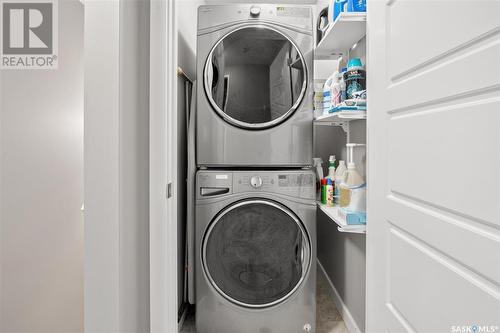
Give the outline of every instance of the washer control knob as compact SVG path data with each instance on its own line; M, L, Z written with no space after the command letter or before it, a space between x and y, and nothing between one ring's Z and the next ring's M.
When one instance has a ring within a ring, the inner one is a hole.
M256 189L261 187L263 183L262 178L258 176L252 176L250 180L250 185L254 188Z
M257 17L259 16L261 12L261 8L258 6L254 6L256 5L252 6L251 5L250 12L251 16L253 17Z

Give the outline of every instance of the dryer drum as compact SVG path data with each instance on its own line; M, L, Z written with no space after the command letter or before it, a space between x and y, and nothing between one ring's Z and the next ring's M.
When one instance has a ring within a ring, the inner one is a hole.
M263 25L243 27L232 31L220 39L215 45L207 57L204 72L204 82L205 92L215 112L230 124L247 129L259 129L268 128L279 124L291 116L300 104L305 94L307 83L307 77L305 61L298 48L289 37L271 27Z
M224 297L234 303L248 307L267 307L280 303L289 297L296 291L307 274L310 263L310 256L311 248L309 239L302 224L294 214L284 206L269 200L251 199L236 203L222 211L214 220L209 227L204 238L202 250L203 264L206 275L214 288Z

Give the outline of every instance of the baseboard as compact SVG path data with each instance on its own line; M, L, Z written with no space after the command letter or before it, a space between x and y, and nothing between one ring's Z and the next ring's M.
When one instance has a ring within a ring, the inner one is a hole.
M342 317L346 326L350 333L362 333L362 332L352 316L349 310L341 298L339 294L331 281L322 264L317 259L317 263L326 279L330 287L331 296L333 299L338 311Z

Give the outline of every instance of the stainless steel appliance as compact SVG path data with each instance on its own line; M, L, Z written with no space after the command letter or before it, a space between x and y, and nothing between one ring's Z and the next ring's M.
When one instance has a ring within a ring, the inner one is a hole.
M313 77L313 33L311 8L304 6L259 5L216 5L200 6L198 14L197 63L197 166L211 167L252 166L258 167L275 166L293 167L312 165Z
M239 333L260 332L273 333L296 332L315 332L316 231L315 176L312 171L302 170L274 171L250 171L202 170L197 172L196 199L195 251L196 265L196 324L198 333Z

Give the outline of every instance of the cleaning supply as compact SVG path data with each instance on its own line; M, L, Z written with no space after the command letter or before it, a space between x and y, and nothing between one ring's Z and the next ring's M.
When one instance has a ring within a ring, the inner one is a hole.
M339 198L340 194L339 189L340 189L340 185L344 182L347 169L346 164L344 160L340 160L339 165L336 169L334 178L335 186L335 192L334 194L336 203L339 203Z
M340 14L342 12L346 12L347 10L347 0L330 0L329 12L329 16L331 14L329 17L331 24L335 21Z
M327 179L325 178L323 179L321 179L321 203L326 205L327 203Z
M323 114L328 114L331 108L331 89L333 82L333 73L325 82L323 88Z
M321 158L313 158L313 164L316 170L316 188L317 200L321 200L321 180L324 178L323 173L323 169L322 165L323 161Z
M322 166L323 162L322 158L313 158L314 167L316 168L316 173L317 181L320 182L324 177L323 172L323 168Z
M340 103L344 102L346 98L346 83L344 78L344 74L347 72L347 68L345 67L341 69L339 82L340 92L341 92L340 97Z
M314 88L314 113L315 117L317 117L323 114L323 85L320 83L315 83Z
M347 11L350 12L366 12L366 0L348 0L347 3Z
M366 71L365 71L361 61L359 58L353 58L348 61L348 66L346 71L343 75L343 80L345 83L345 100L354 99L360 94L358 93L366 90Z
M359 213L364 214L366 211L366 183L359 173L353 160L353 148L360 146L364 146L364 144L347 144L348 152L348 160L346 176L344 180L340 185L340 207L342 207L347 214L357 214Z
M334 78L331 89L331 105L333 109L337 107L342 102L341 97L342 94L340 82L341 78L341 75L337 70L334 74Z
M355 213L357 212L364 213L366 210L366 183L357 170L354 162L350 162L348 165L346 174L344 182L340 184L340 207L344 208L348 211Z
M334 184L332 179L327 179L326 192L326 203L327 207L333 207L334 205Z
M329 173L328 174L328 178L334 181L335 177L335 171L338 165L338 163L335 155L331 155L329 159L328 169Z

